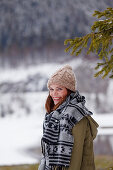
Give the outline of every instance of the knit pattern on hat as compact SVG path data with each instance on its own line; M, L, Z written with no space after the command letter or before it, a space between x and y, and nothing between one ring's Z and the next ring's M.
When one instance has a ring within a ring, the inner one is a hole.
M47 86L49 89L50 87L50 85L55 84L63 86L72 91L75 92L76 88L76 80L75 75L73 71L71 66L69 65L65 65L65 66L56 71L50 78L48 81Z

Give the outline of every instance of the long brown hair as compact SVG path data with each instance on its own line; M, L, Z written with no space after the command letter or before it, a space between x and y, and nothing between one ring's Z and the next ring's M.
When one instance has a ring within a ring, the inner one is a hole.
M49 113L52 111L57 109L59 105L61 105L72 92L71 90L67 89L67 96L61 100L58 104L54 105L54 102L51 96L50 97L50 93L48 96L46 100L45 107L46 110L48 114Z

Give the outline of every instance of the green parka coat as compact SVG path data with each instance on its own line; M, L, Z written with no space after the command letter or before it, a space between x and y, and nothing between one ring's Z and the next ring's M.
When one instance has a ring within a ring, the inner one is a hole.
M86 116L88 117L85 117L77 124L73 127L72 132L72 133L74 137L74 143L72 152L71 161L70 165L69 170L95 170L94 156L93 147L93 141L95 137L96 137L98 124L96 122L91 116Z

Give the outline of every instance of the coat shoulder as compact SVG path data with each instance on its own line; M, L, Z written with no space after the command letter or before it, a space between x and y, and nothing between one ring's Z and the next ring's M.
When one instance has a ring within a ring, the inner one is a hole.
M91 116L85 116L87 117L83 117L83 119L82 119L74 126L72 130L72 134L75 135L73 134L78 132L76 131L80 132L81 131L83 135L84 132L85 134L87 130L89 130L91 135L94 140L97 134L99 125L98 124Z

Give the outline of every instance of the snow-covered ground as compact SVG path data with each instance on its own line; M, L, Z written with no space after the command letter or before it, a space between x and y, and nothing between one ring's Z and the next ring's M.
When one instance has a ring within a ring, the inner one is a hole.
M39 161L38 158L40 158L38 154L37 157L37 159L31 156L29 153L24 151L30 148L40 146L40 141L42 134L42 129L43 115L40 114L39 116L37 115L29 116L25 116L21 118L15 118L17 117L12 118L8 117L0 120L0 165L20 164L31 163L36 163Z
M98 113L99 114L94 114L92 117L96 120L99 125L98 135L113 135L113 113L100 114Z

